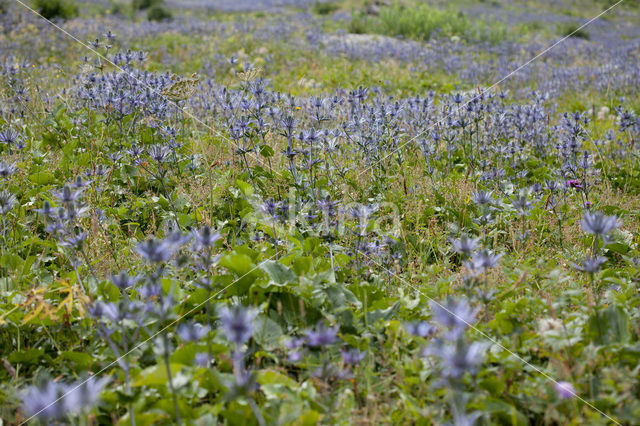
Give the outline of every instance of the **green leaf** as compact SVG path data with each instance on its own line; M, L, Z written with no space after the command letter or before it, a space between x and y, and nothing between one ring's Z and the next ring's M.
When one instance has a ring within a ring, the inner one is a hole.
M271 319L263 315L259 315L254 322L255 331L254 336L255 340L265 349L269 350L277 348L279 344L279 339L282 337L283 333L282 329L278 323Z
M484 410L488 412L492 415L492 417L499 419L499 424L517 426L522 425L526 425L529 423L526 416L520 412L513 406L503 401L495 399L488 399L483 402Z
M599 345L605 345L615 343L623 343L628 341L630 337L629 328L629 318L625 311L620 306L612 305L604 309L600 309L595 312L589 317L587 330L588 336L593 342Z
M271 157L274 155L275 151L270 146L266 145L262 145L259 150L260 154L265 157Z
M288 283L293 283L298 281L296 274L292 270L276 261L271 260L267 260L260 265L260 268L265 271L268 275L272 282L280 286L284 286Z
M72 363L77 367L83 370L88 370L93 363L94 359L92 355L84 352L68 351L62 351L59 358L70 361Z
M242 276L248 273L256 267L252 260L248 255L244 254L232 253L222 257L219 262L219 265L228 269L234 272L239 276Z
M162 363L147 368L140 372L131 385L135 387L142 386L149 386L166 385L168 378L166 367L164 363ZM182 364L174 363L170 363L170 365L172 376L175 376L180 371L183 366Z
M627 244L620 242L615 242L608 244L604 247L610 251L623 255L628 253L631 249Z
M52 173L44 171L42 171L33 174L29 176L29 180L33 183L39 185L47 185L52 184L56 181L55 177Z
M38 364L42 359L43 361L44 350L37 348L27 349L29 350L19 351L12 351L8 358L11 363L31 364L32 365Z

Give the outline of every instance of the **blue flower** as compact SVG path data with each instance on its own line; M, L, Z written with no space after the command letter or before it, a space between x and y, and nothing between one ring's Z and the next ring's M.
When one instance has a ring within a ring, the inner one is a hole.
M220 320L222 325L222 329L224 333L229 340L237 345L240 345L246 342L252 337L254 330L253 322L258 312L252 308L247 308L241 305L237 305L231 308L227 307L220 308Z
M330 345L335 342L338 330L337 327L327 327L323 324L319 324L315 330L306 330L307 342L308 346L315 348Z
M603 236L608 234L620 225L616 216L607 216L599 212L585 212L581 224L583 229L586 233L593 234L597 236Z

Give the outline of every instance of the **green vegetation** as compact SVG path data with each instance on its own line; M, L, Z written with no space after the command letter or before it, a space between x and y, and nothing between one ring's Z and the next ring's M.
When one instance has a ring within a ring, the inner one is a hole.
M165 6L161 5L154 5L148 9L147 16L148 21L161 21L168 20L172 18L172 14Z
M562 25L560 27L559 34L563 36L567 36L571 37L580 38L587 40L591 39L590 38L590 34L586 29L582 29L579 25L574 23Z
M316 1L312 6L313 12L319 15L328 15L334 12L339 9L339 5L332 1Z
M143 10L151 8L155 6L159 6L163 5L164 1L165 0L132 0L131 6L132 5L132 10Z
M389 6L381 6L376 15L369 13L366 9L355 11L349 26L349 31L356 34L371 33L421 40L427 40L440 37L460 37L461 39L497 42L506 37L506 27L496 22L489 23L472 20L463 13L451 7L447 9L437 9L425 3L417 3L409 5L396 2Z
M35 9L44 17L48 19L61 19L66 20L78 16L78 6L71 0L35 0Z

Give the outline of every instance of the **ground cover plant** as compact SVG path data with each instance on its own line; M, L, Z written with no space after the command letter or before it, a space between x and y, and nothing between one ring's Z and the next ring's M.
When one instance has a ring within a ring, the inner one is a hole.
M634 2L583 1L356 1L64 1L73 13L42 18L37 8L49 2L0 1L0 419L3 424L155 425L160 424L510 424L637 424L640 417L640 259L638 251L640 220L640 11Z

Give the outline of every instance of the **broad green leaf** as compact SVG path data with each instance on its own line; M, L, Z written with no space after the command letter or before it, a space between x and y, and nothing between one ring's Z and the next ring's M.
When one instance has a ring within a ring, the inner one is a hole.
M604 309L600 308L589 317L587 331L589 338L595 343L599 345L603 345L615 343L623 343L628 341L630 336L629 329L629 318L625 311L620 306L612 305Z
M260 266L261 269L265 271L268 275L272 282L280 286L284 286L285 284L290 283L297 282L297 276L292 270L287 267L276 261L268 260L263 262Z

